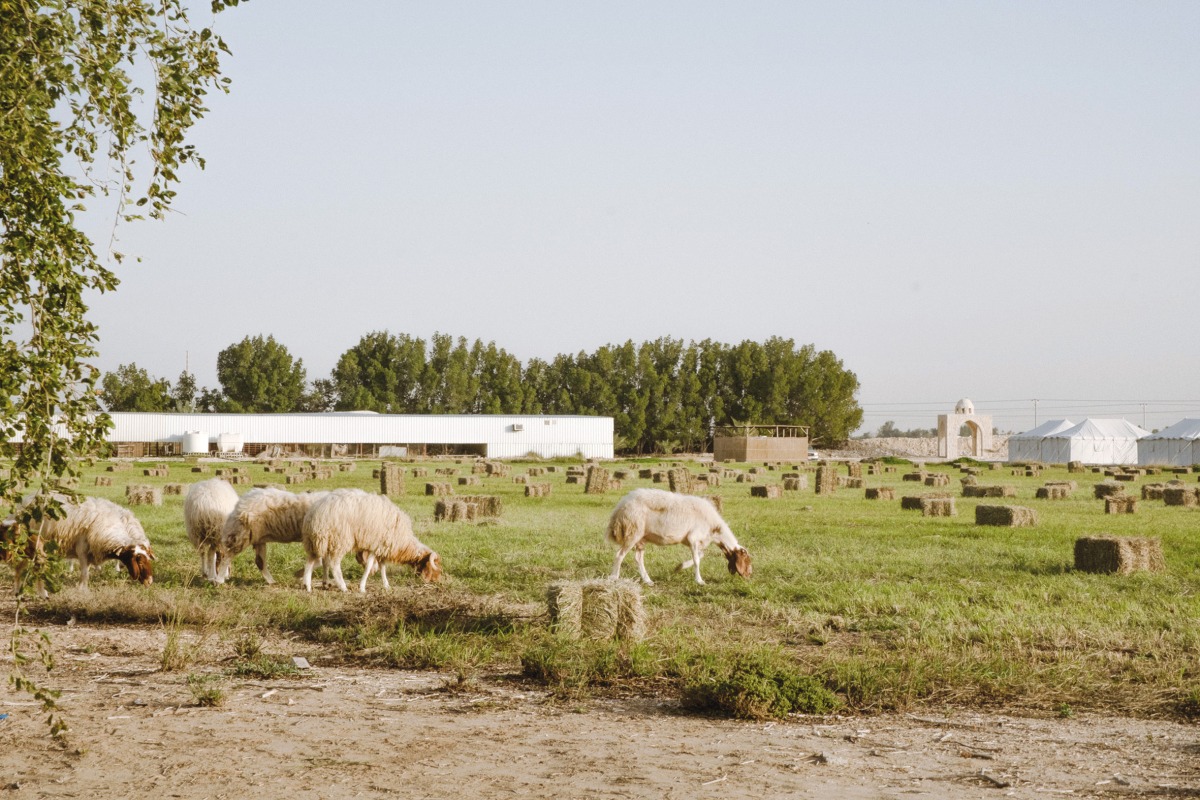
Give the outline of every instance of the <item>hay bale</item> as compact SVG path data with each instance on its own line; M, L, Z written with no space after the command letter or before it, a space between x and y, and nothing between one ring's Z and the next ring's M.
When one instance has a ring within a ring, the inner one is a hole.
M1017 497L1017 492L1015 487L996 485L964 485L962 491L962 497L983 497L996 498Z
M1025 507L1001 505L977 505L975 511L976 525L982 525L1012 527L1031 527L1037 525L1037 516L1035 510Z
M585 494L602 494L608 492L612 486L612 480L610 472L606 469L598 466L592 466L587 470L585 488Z
M1132 473L1118 473L1113 476L1116 481L1125 482L1132 482L1138 479L1139 475Z
M193 466L190 472L200 474L204 474L209 472L209 467L201 465L199 466Z
M1138 500L1132 496L1120 495L1105 498L1105 514L1115 514L1126 513L1130 514L1137 513L1138 504Z
M577 475L568 475L565 479L565 484L580 484L582 481L582 477Z
M479 516L491 517L495 518L501 516L503 506L501 498L497 496L473 495L465 495L458 498L463 502L476 505L478 509Z
M1105 481L1093 485L1095 499L1103 499L1107 497L1118 495L1124 493L1124 487L1118 483Z
M112 478L109 476L96 476L95 481L95 486L112 486Z
M448 477L452 477L457 476L458 470L453 468L435 468L434 472L435 476Z
M337 466L339 472L351 472L356 471L356 464L353 462L339 462Z
M545 469L541 467L530 467L527 471L527 475L534 477L539 477L545 474Z
M739 473L736 477L736 483L754 483L756 480L756 474L748 473Z
M501 462L490 461L485 463L485 471L487 476L492 477L508 477L511 473L511 466Z
M948 486L950 482L950 476L943 473L927 474L924 481L925 486L936 487Z
M1162 500L1164 495L1165 485L1161 483L1152 483L1141 486L1141 500Z
M905 496L901 498L901 510L922 510L923 506L923 498L916 496Z
M692 494L694 490L693 477L689 469L685 467L679 467L668 470L667 474L670 491L685 494Z
M1162 498L1165 504L1169 506L1180 506L1193 507L1199 504L1196 492L1192 489L1171 487L1164 489Z
M173 495L182 496L184 493L184 484L180 483L167 483L162 487L164 495Z
M714 488L720 487L722 483L722 477L718 474L709 473L703 477L707 486Z
M853 478L862 478L863 476L862 463L857 461L847 461L848 477Z
M308 482L308 475L301 473L286 475L285 478L285 484L299 484Z
M456 479L459 486L467 486L480 485L480 478L474 475L469 476L461 476Z
M126 497L129 505L149 505L158 506L162 505L162 492L161 488L142 484L131 484L126 486Z
M921 510L923 516L949 517L957 514L953 497L922 497Z
M886 465L882 468L884 473L895 473L899 470L896 466Z
M560 635L572 639L580 638L582 631L581 619L582 615L582 586L581 582L559 581L549 585L546 596L551 630Z
M551 484L547 482L548 483L526 484L525 496L530 497L549 497L551 493Z
M651 479L654 474L654 469L645 468L638 471L638 477L641 479Z
M1067 465L1068 471L1070 473L1083 473L1087 471L1082 461L1069 461Z
M438 483L427 483L425 487L425 492L426 496L433 496L437 497L444 496L448 496L453 494L453 489L449 483L440 482Z
M1056 485L1046 485L1037 489L1035 494L1037 499L1047 499L1056 500L1069 499L1072 493L1070 488L1066 486Z
M426 468L413 468L411 471L412 476L415 478L423 478L428 477L430 471Z
M1083 572L1107 574L1128 574L1140 571L1159 571L1165 567L1160 540L1156 538L1101 536L1077 538L1074 548L1075 569Z
M894 489L890 487L876 487L865 489L865 499L872 500L893 500L895 497Z
M765 484L752 486L750 490L750 496L759 498L776 499L782 496L782 491L780 486L776 485L769 485Z
M808 488L808 483L807 476L801 476L797 475L792 477L784 477L782 487L784 491L800 491Z
M922 471L917 472L912 472L906 473L902 476L902 480L906 482L914 482L923 483L927 475Z
M815 493L819 495L824 494L833 494L836 490L836 476L833 467L825 465L817 467L815 481Z

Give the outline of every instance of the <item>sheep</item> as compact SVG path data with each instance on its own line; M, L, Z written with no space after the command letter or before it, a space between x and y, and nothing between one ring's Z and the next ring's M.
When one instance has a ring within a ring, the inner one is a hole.
M632 550L642 581L649 586L653 584L644 566L644 546L646 542L660 545L685 544L691 547L692 557L681 564L679 569L694 568L696 584L704 584L700 571L700 561L705 547L714 541L726 557L730 573L749 578L752 572L749 552L740 545L714 505L705 498L646 488L631 491L618 502L610 518L607 529L607 539L618 547L611 575L613 579L619 578L621 565L626 555Z
M363 555L364 570L358 591L365 592L367 580L376 567L380 567L383 586L390 589L384 565L388 563L411 564L424 580L432 582L441 578L440 556L415 538L410 518L386 497L354 489L335 490L314 504L304 518L302 539L307 558L303 579L305 590L311 592L312 570L321 561L341 591L348 591L341 572L342 557L353 550Z
M197 550L200 558L202 575L213 583L222 584L229 576L230 559L222 544L222 532L227 518L239 501L238 495L230 483L222 478L214 478L199 482L190 487L184 502L184 520L188 539Z
M152 563L154 557L150 543L140 523L131 511L103 498L88 497L74 503L64 496L58 496L65 516L58 519L46 518L33 526L31 553L41 548L47 542L54 543L63 558L77 560L80 565L80 588L87 589L90 568L112 559L120 561L132 579L146 585L153 583ZM15 523L14 517L0 523L0 535L7 536ZM22 570L17 573L15 582L19 592L22 581ZM45 598L47 592L39 580L38 593Z
M298 494L275 488L251 489L243 495L227 518L222 535L222 547L230 560L249 546L254 547L256 564L268 584L275 584L268 566L266 550L267 543L288 543L301 541L304 516L315 502L327 496L329 492L318 492Z

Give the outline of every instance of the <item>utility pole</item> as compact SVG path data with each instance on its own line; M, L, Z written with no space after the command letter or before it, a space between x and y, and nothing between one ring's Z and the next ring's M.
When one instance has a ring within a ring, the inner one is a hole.
M1038 410L1037 412L1038 399L1033 399L1033 427L1036 428L1038 424Z
M1147 429L1146 424L1146 408L1147 404L1145 402L1141 404L1143 420L1143 426L1142 424L1143 429Z

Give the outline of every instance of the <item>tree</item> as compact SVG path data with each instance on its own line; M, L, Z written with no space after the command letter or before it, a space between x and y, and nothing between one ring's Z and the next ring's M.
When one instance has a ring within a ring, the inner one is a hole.
M84 293L113 291L119 282L111 266L123 258L110 244L104 258L76 222L81 212L107 201L116 221L161 217L171 205L180 168L204 163L186 137L190 128L205 113L204 98L210 89L227 89L219 73L219 54L226 46L209 28L191 28L183 0L0 0L0 411L0 455L13 461L8 477L0 482L3 504L18 508L8 557L24 560L30 523L62 512L54 493L74 494L63 479L76 474L73 458L98 450L110 421L95 413L98 372L88 361L96 356L96 327L87 319ZM14 684L52 709L54 700L22 675L20 645L23 629L17 623L13 634ZM31 581L46 575L45 562L38 559L24 572ZM131 164L140 153L148 167L135 172ZM238 0L213 0L214 12ZM23 492L34 494L30 503L20 504ZM136 84L132 75L145 76L146 86ZM152 100L143 107L142 93Z
M150 412L171 410L174 406L170 383L164 379L154 379L145 369L139 368L134 362L127 365L120 365L116 370L105 375L101 382L101 398L108 411L137 411Z
M285 346L277 342L273 336L247 337L218 353L217 373L225 398L223 410L235 413L286 413L300 410L306 387L306 374L302 360L294 360Z
M198 386L193 374L186 370L180 374L170 394L173 402L173 409L177 412L195 412L197 405Z

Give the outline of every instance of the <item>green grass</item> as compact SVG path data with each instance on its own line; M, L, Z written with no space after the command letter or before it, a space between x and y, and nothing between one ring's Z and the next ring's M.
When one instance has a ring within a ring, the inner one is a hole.
M131 587L106 569L87 595L69 589L46 602L43 613L111 623L183 624L215 629L289 631L335 646L343 657L396 667L443 669L467 678L522 675L566 693L621 690L671 693L696 708L753 717L838 708L866 712L936 706L998 707L1054 713L1099 710L1135 715L1195 715L1199 705L1200 510L1143 501L1137 515L1106 515L1090 488L1104 476L1050 468L1034 479L1002 469L981 471L980 483L1014 485L1019 497L1005 500L956 497L957 517L925 518L893 501L866 501L861 490L841 489L831 496L789 491L779 500L751 499L748 484L722 483L726 519L755 560L751 581L729 575L715 548L704 561L705 587L673 568L687 556L684 548L649 548L645 563L656 584L645 591L649 638L636 645L562 642L546 632L544 593L550 581L606 576L613 556L602 534L608 514L623 491L588 497L560 471L535 479L553 484L552 497L528 500L512 478L488 478L459 492L501 495L505 513L492 524L433 523L434 500L406 468L407 492L398 502L413 517L419 538L441 554L447 578L437 586L422 586L408 569L394 569L390 595L373 579L366 598L326 591L305 595L292 575L304 561L299 545L271 546L269 559L279 585L265 586L248 551L237 558L230 585L212 588L199 579L199 563L182 530L182 497L166 497L162 507L135 507L157 553L153 587ZM1164 572L1120 577L1077 573L1071 568L1075 538L1100 533L1161 537L1168 567ZM169 478L144 478L139 471L106 473L102 462L86 471L81 490L123 502L125 483L187 482L208 477L175 462ZM1002 502L1034 507L1041 521L1031 529L975 527L974 505ZM291 489L379 488L370 471L378 462L361 462L355 471ZM866 486L893 486L898 497L936 490L902 480L899 471L866 478ZM1069 500L1035 500L1035 489L1050 479L1081 484ZM949 491L957 495L959 472L948 464L926 467L952 475ZM280 483L282 477L250 465L254 481ZM96 474L114 476L112 488L92 486ZM464 476L471 468L449 460L420 466L456 466ZM347 558L346 579L355 580L361 569ZM1175 476L1154 476L1129 485L1135 495L1142 484ZM758 481L780 483L780 473L767 471ZM624 488L654 485L634 478ZM636 575L631 557L622 574ZM513 476L533 462L513 464Z

